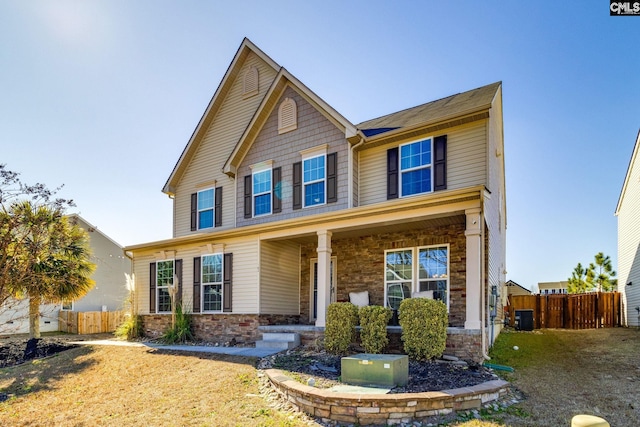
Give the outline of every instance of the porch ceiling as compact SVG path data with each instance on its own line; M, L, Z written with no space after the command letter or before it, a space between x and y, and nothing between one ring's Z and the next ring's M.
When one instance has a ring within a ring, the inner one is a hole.
M466 221L466 217L464 212L453 212L452 214L446 215L414 218L410 220L390 221L373 224L364 224L341 229L328 228L333 233L332 240L339 239L346 239L385 233L395 233L408 231L418 229L427 229L437 227L452 225L465 225ZM287 240L302 244L307 243L316 243L318 238L317 234L313 233L309 233L279 238L273 240Z

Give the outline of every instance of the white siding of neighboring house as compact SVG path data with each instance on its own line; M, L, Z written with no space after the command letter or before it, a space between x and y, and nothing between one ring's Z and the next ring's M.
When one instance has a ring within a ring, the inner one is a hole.
M487 136L487 120L482 120L468 125L448 129L431 136L447 134L447 189L451 190L487 184L487 170L486 166L487 150L486 140ZM359 206L369 205L386 201L387 169L387 150L400 144L392 144L361 151L359 172L360 182L358 187L359 197Z
M216 180L216 187L223 186L223 199L222 230L235 227L235 181L222 172L223 166L243 133L267 90L275 77L275 71L255 54L250 53L221 108L203 138L198 149L177 185L174 203L174 237L192 234L190 227L191 201L191 194L214 186L205 184ZM252 66L256 66L259 71L259 93L246 99L242 96L244 71Z
M634 155L627 174L626 186L618 212L618 290L622 293L623 308L628 326L640 326L640 313L635 309L640 306L640 156L637 152L640 148L640 137L634 151ZM626 285L631 282L631 286Z
M300 254L300 245L290 242L274 242L262 241L261 246L260 262L261 268L260 298L261 302L260 314L290 314L295 315L299 314L300 296L300 268L299 264Z
M0 308L0 334L20 334L29 333L29 299L24 299L18 300L11 298ZM41 314L40 323L40 332L50 332L57 331L59 326L58 319L58 313L60 309L60 304L41 304L39 309Z

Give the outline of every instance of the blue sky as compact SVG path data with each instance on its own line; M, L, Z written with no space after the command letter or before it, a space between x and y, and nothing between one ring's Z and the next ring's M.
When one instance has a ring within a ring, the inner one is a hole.
M507 179L507 277L530 289L539 282L565 280L578 262L588 263L599 250L611 256L617 267L617 222L614 212L640 123L640 17L610 17L607 0L514 2L498 1L248 1L2 0L0 12L0 162L21 173L25 182L44 182L50 187L65 185L60 195L76 200L75 211L123 246L170 238L172 205L162 188L243 38L247 37L353 123L369 119L497 81L503 81L505 156Z

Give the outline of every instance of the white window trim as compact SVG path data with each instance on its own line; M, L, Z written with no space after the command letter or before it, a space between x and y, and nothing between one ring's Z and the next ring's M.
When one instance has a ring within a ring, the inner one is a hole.
M169 291L169 287L174 286L174 281L176 273L175 270L175 259L165 259L156 261L156 276L155 280L156 286L156 313L161 314L171 313L171 309L168 311L159 311L160 305L160 289L167 289L170 296L171 292ZM167 285L159 286L158 281L158 274L159 272L158 263L172 262L172 266L173 273L171 279L171 284Z
M301 170L302 176L302 198L303 208L312 207L317 207L322 206L327 204L327 159L326 148L324 152L314 152L314 154L308 154L302 158L302 166ZM324 178L306 182L304 178L305 172L304 165L306 160L310 160L319 157L324 157ZM313 184L323 182L324 192L324 202L310 205L306 205L306 189L307 185Z
M426 137L414 140L399 145L398 150L398 161L399 183L399 188L400 198L417 196L419 195L433 193L434 191L434 170L433 166L434 144L434 136ZM405 170L402 169L402 147L404 146L413 144L419 142L425 141L430 140L431 161L428 166L421 166L417 167L409 168ZM427 168L430 168L430 177L431 187L430 191L426 192L404 195L402 190L403 188L403 176L405 172L409 172Z
M214 186L209 188L204 188L197 191L197 230L204 230L208 229L215 228L215 190ZM199 205L200 199L200 193L204 192L211 190L213 194L212 201L212 207L205 209L200 209ZM201 227L200 222L200 213L208 210L212 210L212 227Z
M273 213L273 200L271 203L269 212L260 214L256 214L256 197L268 194L271 195L271 199L273 199L272 193L273 189L273 167L272 169L273 162L272 160L249 167L252 171L252 207L253 211L252 213L253 217L260 217L270 215ZM266 192L256 193L255 189L254 176L257 174L265 172L265 171L269 171L271 184Z
M318 262L318 258L312 258L310 264L310 278L309 311L309 321L314 321L317 319L313 315L315 310L314 297L314 267ZM330 300L332 303L337 301L337 256L331 256L331 270L332 268L331 277L332 281L331 286L331 292Z
M223 313L224 297L224 253L220 252L216 253L212 253L206 254L201 255L200 276L200 306L202 310L202 313ZM203 273L204 267L204 258L211 256L221 256L221 281L219 282L220 285L221 305L220 310L205 310L205 291L204 293L205 286L215 285L219 283L218 282L205 282Z
M63 311L74 311L74 302L72 299L70 302L71 308L65 308L65 303L69 302L68 301L64 301L61 303L61 307L60 310Z
M446 247L447 251L447 271L446 275L447 289L447 299L445 302L447 307L447 311L449 313L451 297L450 290L451 286L450 279L451 252L450 248L450 244L439 244L415 247L409 247L392 249L384 251L384 302L384 306L388 307L387 293L388 283L386 273L386 262L387 254L389 253L405 251L411 251L412 255L412 266L411 270L412 274L411 283L411 294L418 291L420 282L419 275L419 262L417 262L420 250L425 249ZM443 280L442 278L437 280Z

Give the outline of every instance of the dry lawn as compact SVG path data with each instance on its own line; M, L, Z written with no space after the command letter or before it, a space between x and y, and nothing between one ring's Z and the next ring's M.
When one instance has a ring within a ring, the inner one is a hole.
M515 373L502 376L524 392L527 399L515 407L528 416L521 417L505 416L502 421L514 426L570 426L571 418L578 414L588 414L604 418L614 427L636 427L640 425L640 333L637 329L613 328L592 330L546 330L530 332L505 333L500 335L493 352L497 354L493 362L515 367ZM519 347L518 351L513 350L514 345Z
M258 426L305 426L310 424L301 416L272 408L261 394L255 367L256 359L195 353L175 353L155 351L140 347L82 346L45 359L38 360L19 366L0 370L0 390L15 396L0 405L0 426Z

